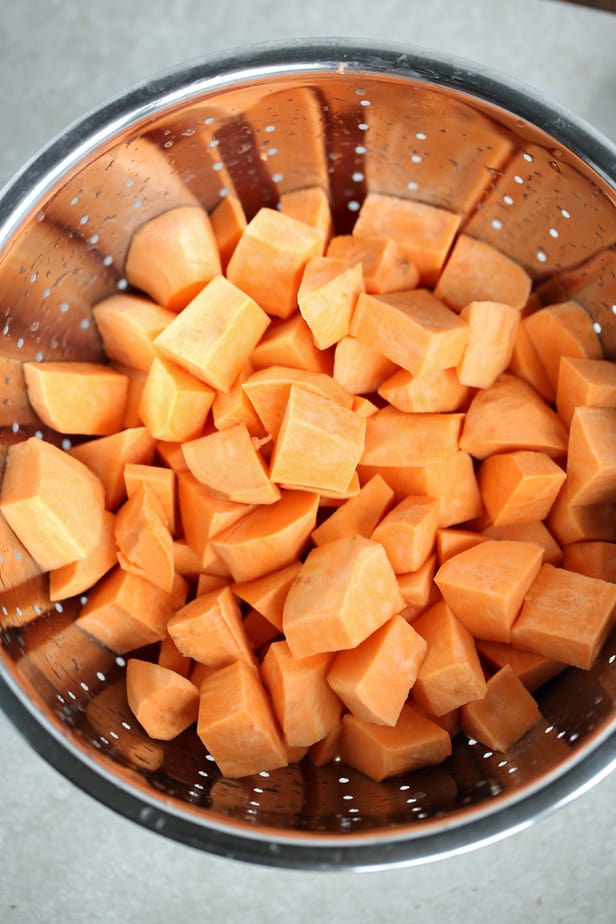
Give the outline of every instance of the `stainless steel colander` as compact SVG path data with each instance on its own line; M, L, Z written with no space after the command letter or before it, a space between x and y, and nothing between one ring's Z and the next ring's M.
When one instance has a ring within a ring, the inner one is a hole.
M0 399L1 447L44 430L28 406L20 363L26 360L102 358L102 349L90 308L106 294L127 288L122 266L132 232L148 218L176 205L197 202L211 210L225 195L238 194L249 217L262 205L275 206L282 192L318 183L328 191L337 228L348 231L367 191L382 191L459 211L466 231L497 246L527 268L543 301L578 300L592 316L608 356L616 358L616 149L588 127L529 93L461 63L393 48L381 49L335 41L256 49L196 64L134 90L68 129L23 170L0 196L0 309L2 316ZM538 694L544 721L504 756L465 738L456 739L451 758L439 767L407 774L378 784L339 763L317 769L309 762L239 780L223 779L192 730L170 744L148 740L129 711L124 694L124 661L87 638L73 623L80 599L54 606L32 581L4 590L0 562L0 702L37 751L66 776L101 801L147 827L205 850L246 860L292 867L365 869L418 863L484 844L522 828L604 777L616 763L616 639L612 633L592 671L567 670ZM605 530L616 540L616 511L605 508Z

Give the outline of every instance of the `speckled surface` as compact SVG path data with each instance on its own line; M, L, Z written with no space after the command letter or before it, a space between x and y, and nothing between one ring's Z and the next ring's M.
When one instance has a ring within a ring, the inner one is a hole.
M616 774L528 829L489 847L422 867L362 875L291 872L250 866L210 856L167 840L116 815L68 783L37 756L4 717L0 716L0 921L12 924L104 922L164 924L204 920L248 924L286 919L302 924L316 919L357 924L411 920L416 924L439 922L531 921L605 924L613 920L616 885L613 869L614 830L616 823ZM56 132L78 117L135 83L193 59L246 43L306 36L351 36L399 42L458 55L524 81L616 139L616 16L550 0L517 0L506 6L498 0L431 0L382 0L376 5L359 0L333 5L330 0L272 2L228 0L223 3L104 0L94 3L83 0L23 0L18 4L3 4L0 32L0 185Z

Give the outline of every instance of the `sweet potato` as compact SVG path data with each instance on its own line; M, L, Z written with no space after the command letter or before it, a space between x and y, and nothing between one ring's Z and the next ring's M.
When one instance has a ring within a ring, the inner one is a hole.
M399 774L438 764L445 760L451 753L451 738L445 730L409 705L404 705L395 727L390 727L368 722L349 713L343 716L340 743L340 753L343 761L378 782Z
M562 569L545 563L526 593L521 611L511 630L511 640L514 645L583 669L590 668L613 623L616 604L616 585L602 580Z
M450 211L427 204L380 193L368 193L363 202L353 228L353 234L361 236L388 236L396 242L419 271L421 284L432 287L438 278L460 224L460 216Z
M435 576L435 581L448 604L456 616L475 637L495 641L511 641L511 626L519 612L527 590L538 574L542 564L543 548L535 544L505 540L489 540L459 553L442 564Z
M177 312L184 308L204 286L221 273L221 262L215 235L207 212L199 207L181 206L166 211L144 223L132 236L125 263L125 275L130 284L146 293L158 304L167 309Z
M365 290L371 294L378 294L413 289L418 285L420 276L417 268L394 238L383 236L364 236L355 233L351 235L338 235L332 238L325 253L329 257L347 261L351 263L361 263Z
M526 689L511 667L506 665L488 680L486 693L482 699L462 706L460 720L463 731L469 737L475 738L488 747L501 752L505 752L541 719L541 714L534 698Z
M226 777L235 778L254 773L276 769L287 765L287 752L270 701L259 677L258 672L243 661L237 661L210 674L201 682L197 732L199 737L216 762L221 771Z
M139 415L152 437L156 440L171 442L189 440L199 434L204 426L215 396L214 389L196 378L176 363L157 356L152 363L144 387L139 406Z
M363 537L355 535L312 549L309 553L287 595L283 612L283 630L292 653L300 658L316 653L351 648L358 644L403 608L404 602L399 590L394 572L381 545ZM315 587L321 590L315 595Z
M196 721L199 708L199 689L185 677L166 667L136 658L128 658L126 670L126 684L128 704L139 722L151 738L158 740L170 740L177 736Z
M25 363L23 367L29 401L39 418L46 424L60 433L99 436L115 433L122 428L127 400L128 383L125 376L106 365L88 362L57 362Z
M377 350L397 365L415 375L456 366L462 356L468 340L469 332L468 324L442 303L428 289L415 289L407 291L380 295L360 294L351 320L350 334Z
M248 295L223 276L213 278L156 338L154 344L162 354L211 387L225 391L230 389L268 325L270 320L260 306Z
M0 494L0 512L29 553L44 571L59 568L90 555L100 543L104 525L104 490L101 482L84 464L47 441L32 437L9 447Z
M435 287L435 295L455 311L460 311L473 301L495 301L504 303L518 309L523 308L527 301L531 287L531 279L523 267L488 243L461 233L457 238L448 259Z
M616 408L597 408L581 406L575 409L571 422L568 447L567 468L568 495L570 503L577 506L584 505L596 505L616 502Z
M126 465L133 463L140 464L151 464L154 458L155 440L144 426L124 429L116 434L94 440L89 440L71 448L70 455L88 467L99 479L103 485L106 508L113 511L127 498L124 474Z
M114 362L147 372L156 353L153 344L156 337L175 317L174 313L144 297L130 294L115 294L103 300L93 307L92 311L97 327L102 339L106 355Z
M333 366L333 351L320 349L315 342L311 329L298 311L286 319L274 319L251 354L250 361L255 370L266 369L272 366L288 366L310 372L331 374Z
M474 640L466 628L455 616L445 601L439 601L414 621L413 628L427 641L427 652L413 687L413 699L426 710L436 716L443 715L467 702L481 698L485 694L486 684Z
M574 300L544 307L525 318L522 323L531 342L534 346L554 390L557 388L560 357L583 357L593 359L603 359L603 351L599 337L593 327L592 319L580 304Z
M335 345L341 338L348 335L352 316L358 297L364 290L363 276L361 264L338 260L331 257L312 257L305 265L298 291L297 298L300 312L309 327L317 347L323 350Z
M167 624L167 630L179 650L184 656L217 669L242 659L249 665L254 665L254 657L243 624L240 609L229 587L225 586L221 589L199 596L176 611Z
M410 495L389 511L377 525L370 538L382 545L396 574L402 574L409 571L415 571L425 563L434 545L438 521L438 500L433 497Z
M376 348L368 343L354 337L343 337L335 346L334 357L333 378L350 393L356 395L369 394L378 390L382 383L394 374L398 368L396 364L386 357Z
M284 318L289 317L296 308L298 291L304 268L310 258L322 255L325 243L325 233L278 211L263 206L249 222L236 246L227 266L227 279L253 299L271 316Z
M579 406L616 408L616 364L604 359L595 359L561 356L559 366L556 393L556 405L559 414L567 426L570 426L575 408Z
M286 640L271 643L261 664L261 676L272 700L274 711L284 735L286 744L290 747L307 747L320 740L339 726L343 705L326 678L334 656L328 653L317 653L307 657L293 657Z
M356 716L368 722L384 725L395 726L427 652L427 642L399 615L395 615L356 647L336 654L327 673L327 682L350 711Z
M483 502L493 525L498 526L515 523L540 521L546 518L566 477L566 473L547 454L534 451L519 450L513 452L496 454L484 460L478 471L478 482Z
M317 546L356 534L369 538L383 515L387 512L393 500L393 491L380 475L376 474L361 488L359 492L341 505L314 530L311 537L313 543Z

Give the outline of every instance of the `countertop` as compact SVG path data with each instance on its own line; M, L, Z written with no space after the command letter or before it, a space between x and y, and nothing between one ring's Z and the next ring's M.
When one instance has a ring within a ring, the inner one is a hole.
M497 920L509 924L523 919L551 924L588 920L601 924L613 921L616 880L613 867L616 817L616 773L526 830L482 849L420 867L367 874L299 872L257 867L206 855L138 827L85 795L48 766L25 742L8 720L0 715L0 920L8 924L104 922L163 924L215 920L228 924L290 920L302 924L315 918L357 924L410 919L416 924ZM380 0L377 5L361 0L332 4L330 0L271 2L264 0L226 0L220 3L149 0L26 0L3 5L0 33L0 185L53 135L83 114L144 79L227 48L292 37L353 36L452 53L517 78L571 110L610 137L616 138L616 15L553 0L469 0L463 4L454 0Z

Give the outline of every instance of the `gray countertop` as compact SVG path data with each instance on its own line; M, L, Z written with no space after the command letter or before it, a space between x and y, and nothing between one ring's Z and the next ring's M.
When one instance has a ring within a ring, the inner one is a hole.
M204 919L247 924L286 918L302 924L318 916L342 924L410 919L416 924L453 921L527 921L606 924L613 920L616 883L613 867L614 829L616 822L616 774L528 829L483 849L425 866L364 875L291 872L251 866L206 855L153 834L120 817L73 787L37 756L4 717L0 715L0 798L0 921L13 924L99 922L183 923ZM0 31L0 185L51 137L75 119L139 81L226 48L291 37L348 36L386 40L457 55L520 79L616 139L616 15L549 0L469 0L463 3L456 0L379 0L378 5L365 2L229 0L219 3L149 0L25 0L3 4Z

